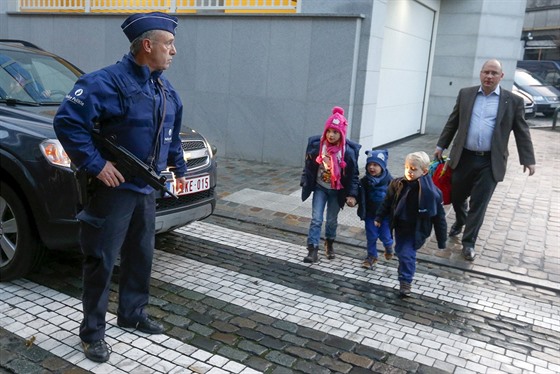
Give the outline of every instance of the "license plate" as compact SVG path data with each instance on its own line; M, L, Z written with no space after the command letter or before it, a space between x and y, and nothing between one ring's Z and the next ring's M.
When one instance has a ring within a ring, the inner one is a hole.
M185 195L199 192L207 190L210 188L210 175L205 175L203 176L194 178L190 178L186 179L185 189L176 195ZM166 183L168 189L171 191L176 193L174 180L168 180ZM166 194L166 198L170 196Z

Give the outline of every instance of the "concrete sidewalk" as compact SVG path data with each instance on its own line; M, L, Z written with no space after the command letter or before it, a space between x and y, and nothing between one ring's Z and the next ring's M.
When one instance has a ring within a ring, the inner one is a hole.
M557 172L560 168L560 131L551 129L551 121L541 120L530 122L537 162L537 173L530 178L519 163L514 137L509 141L510 154L507 173L504 181L499 183L489 206L476 246L478 255L473 263L465 261L461 254L460 238L449 238L447 249L438 250L435 241L430 240L419 252L419 260L529 284L547 289L560 290L560 179ZM299 182L302 168L219 158L218 181L218 202L215 215L251 222L265 226L283 229L307 235L311 211L311 199L301 202ZM355 208L346 207L340 212L337 242L345 248L350 248L355 257L364 257L366 244L363 223L357 216ZM422 150L432 155L438 137L434 135L422 135L389 146L389 169L394 176L402 175L404 158L409 152ZM449 227L454 221L454 211L447 205ZM306 241L302 239L302 258L305 251ZM360 170L362 177L365 170Z

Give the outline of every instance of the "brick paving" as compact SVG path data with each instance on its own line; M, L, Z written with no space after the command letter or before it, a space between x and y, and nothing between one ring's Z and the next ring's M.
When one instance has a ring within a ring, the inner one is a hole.
M473 263L464 261L461 254L460 238L450 238L446 251L439 250L435 242L428 242L418 253L422 260L528 283L560 291L560 180L556 171L560 166L560 132L546 127L534 127L531 132L534 143L537 162L537 173L531 177L522 172L513 137L510 142L510 155L505 180L498 185L489 205L476 247L478 255ZM216 215L247 221L306 234L309 226L311 209L311 198L301 203L299 181L302 168L262 164L227 159L220 161L220 177L219 194L221 198ZM438 136L424 135L390 146L388 167L394 176L400 175L405 155L410 152L422 150L432 155ZM337 241L365 249L365 232L354 208L344 207L339 216L339 227ZM448 227L454 222L454 214L451 206L447 206Z
M76 329L81 317L80 255L53 253L42 268L27 279L0 284L0 373L245 373L508 373L560 373L560 298L558 257L559 207L558 192L559 132L544 128L531 129L537 152L537 174L529 179L517 164L517 152L512 148L506 180L496 190L481 234L479 256L471 265L460 258L458 243L450 242L446 251L439 251L430 242L421 250L411 298L401 299L397 291L397 260L381 261L370 271L359 267L365 251L365 235L353 209L346 208L341 215L336 260L329 261L321 254L319 264L302 263L310 209L299 198L299 168L225 160L219 160L219 201L214 217L157 237L149 313L165 325L164 335L151 336L115 327L118 273L111 287L107 339L113 350L110 362L98 365L83 358ZM405 153L417 150L433 151L435 137L421 136L390 147L389 168L397 176ZM454 213L448 208L451 221Z

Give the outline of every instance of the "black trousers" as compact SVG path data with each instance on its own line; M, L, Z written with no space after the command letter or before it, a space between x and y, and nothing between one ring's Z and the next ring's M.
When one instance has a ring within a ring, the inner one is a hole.
M483 223L486 210L497 184L492 174L490 154L480 155L467 150L463 150L459 164L453 171L452 178L452 191L451 193L452 203L456 216L455 226L464 226L462 241L463 246L475 246L479 231Z
M104 338L106 323L105 318L109 300L109 292L113 268L120 254L119 295L118 318L127 324L137 322L146 316L144 309L149 300L149 288L155 238L155 192L147 195L128 190L118 190L113 188L101 187L95 193L87 207L76 216L80 221L80 244L84 256L83 265L83 291L82 300L84 317L80 327L80 337L82 341L90 343Z

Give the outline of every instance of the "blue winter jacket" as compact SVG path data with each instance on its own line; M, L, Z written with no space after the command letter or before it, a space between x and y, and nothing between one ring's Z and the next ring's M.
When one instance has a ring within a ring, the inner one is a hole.
M358 198L358 204L357 214L363 221L366 218L374 218L378 209L381 205L386 195L389 183L393 179L391 173L386 169L384 169L380 176L374 176L368 175L366 169L366 175L360 179Z
M98 176L107 161L115 161L107 151L92 140L91 132L94 126L99 127L102 135L106 137L114 136L118 144L124 147L159 173L168 166L172 166L176 177L184 176L187 169L183 154L179 135L181 128L183 105L177 93L160 71L150 73L149 67L136 64L133 55L127 54L120 62L81 77L62 103L54 119L54 128L58 138L75 166L93 176ZM139 178L122 184L116 188L128 189L143 193L150 193L154 190Z
M343 187L338 193L338 198L339 206L343 209L347 197L352 197L357 198L358 194L359 177L358 158L361 145L347 139L346 142L345 157L346 167L342 170L341 183ZM320 140L321 136L311 136L308 140L305 157L305 163L301 178L300 185L302 188L302 201L306 200L316 188L316 181L319 165L315 160L319 154Z
M433 183L432 178L428 175L424 175L418 179L419 184L418 197L418 209L416 213L415 240L414 245L415 249L421 248L431 233L433 227L435 232L438 248L442 249L446 247L447 237L447 225L443 205L441 192ZM407 208L404 206L405 198L402 193L406 182L403 176L392 180L387 191L387 195L377 213L375 220L380 222L386 217L390 217L391 229L395 229L395 224L402 211Z

